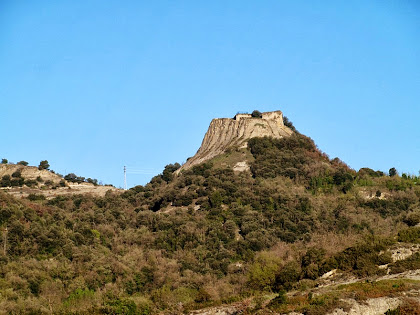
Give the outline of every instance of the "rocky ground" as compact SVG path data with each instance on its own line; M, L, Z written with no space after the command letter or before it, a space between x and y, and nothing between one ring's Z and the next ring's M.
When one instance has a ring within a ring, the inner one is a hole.
M104 196L108 191L117 192L122 192L123 190L116 188L112 186L105 186L99 185L95 186L92 184L86 183L78 184L68 183L66 187L60 187L53 189L43 189L24 187L13 187L0 188L3 190L16 197L26 198L31 194L40 194L44 195L47 199L51 199L55 197L63 195L84 194L91 194L99 196Z
M0 189L14 196L23 198L27 197L31 194L42 194L48 199L50 199L61 195L84 194L91 194L100 196L104 196L107 191L118 192L122 192L122 190L108 185L95 185L86 182L80 183L75 183L66 181L60 176L48 170L40 170L36 167L32 166L26 166L14 164L0 164L0 179L6 175L12 176L12 174L18 171L25 180L32 180L37 183L31 187L24 185L21 187L17 186L13 187L0 187ZM51 183L50 185L46 185L47 181ZM43 181L36 181L40 178Z
M291 299L310 294L315 297L327 294L349 285L371 283L377 283L381 281L396 281L395 285L407 282L417 285L415 289L409 286L404 291L404 289L392 294L392 296L381 296L364 299L357 298L343 298L339 300L347 306L343 308L337 308L326 313L332 315L380 315L384 314L389 310L395 310L400 305L408 303L414 305L410 312L402 314L420 314L420 269L415 270L411 270L396 274L389 274L389 269L386 275L364 278L360 278L333 270L325 274L317 280L315 287L302 291L292 291L287 293L287 298ZM190 312L191 315L223 315L246 314L278 314L303 315L303 313L293 312L278 313L271 310L266 307L277 294L272 294L264 297L246 299L246 300L228 305L207 308ZM398 244L391 250L393 261L402 260L412 255L420 250L420 246L416 244ZM388 268L385 264L383 268Z

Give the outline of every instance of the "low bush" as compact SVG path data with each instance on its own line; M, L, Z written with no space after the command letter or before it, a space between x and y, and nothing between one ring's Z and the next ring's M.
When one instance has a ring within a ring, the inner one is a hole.
M29 194L27 198L32 201L40 200L44 200L46 199L45 195L41 194L38 194L33 193Z
M413 227L403 230L401 230L398 234L398 241L400 242L415 243L419 243L420 241L420 227Z

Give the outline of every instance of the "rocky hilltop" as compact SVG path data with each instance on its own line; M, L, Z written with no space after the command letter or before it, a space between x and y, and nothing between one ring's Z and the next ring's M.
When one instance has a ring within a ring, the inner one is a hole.
M41 194L49 199L62 195L68 195L89 193L95 195L103 196L110 190L117 193L120 190L110 185L99 185L83 181L81 182L69 181L54 172L47 169L38 169L38 167L15 164L0 164L0 190L19 197L27 197L32 194Z
M62 177L46 169L39 170L38 167L32 166L27 166L16 164L0 164L0 178L6 175L12 176L15 172L19 172L21 177L27 179L31 180L35 180L39 177L45 181L49 180L53 182L58 182L63 179Z
M225 152L228 148L235 147L246 147L248 140L255 137L262 137L266 136L276 138L280 138L289 136L294 132L284 124L282 111L262 112L260 117L254 117L250 114L237 114L233 119L229 118L217 118L212 120L200 148L194 156L189 159L178 171L179 172L190 168L195 165L199 164Z

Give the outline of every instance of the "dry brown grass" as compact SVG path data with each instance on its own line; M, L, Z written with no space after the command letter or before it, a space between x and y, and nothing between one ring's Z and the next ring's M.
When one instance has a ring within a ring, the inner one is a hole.
M418 300L417 299L409 298L405 298L404 300L403 298L403 303L398 307L399 313L401 315L420 315L420 304Z

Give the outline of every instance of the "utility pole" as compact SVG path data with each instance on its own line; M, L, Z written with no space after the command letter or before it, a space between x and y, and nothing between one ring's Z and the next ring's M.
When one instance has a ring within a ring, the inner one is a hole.
M124 166L124 190L127 190L127 186L126 175L126 166Z

